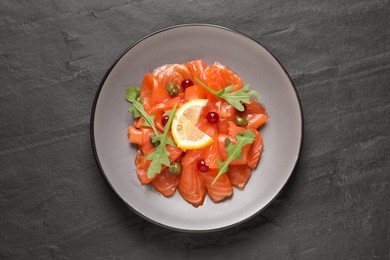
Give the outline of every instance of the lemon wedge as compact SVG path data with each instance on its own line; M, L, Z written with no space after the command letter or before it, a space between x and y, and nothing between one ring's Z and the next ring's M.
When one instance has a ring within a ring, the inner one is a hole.
M209 145L213 142L213 139L202 131L197 128L196 125L203 108L207 104L208 100L206 99L194 99L184 104L176 111L175 116L172 122L171 130L173 138L177 146L184 151L203 148Z

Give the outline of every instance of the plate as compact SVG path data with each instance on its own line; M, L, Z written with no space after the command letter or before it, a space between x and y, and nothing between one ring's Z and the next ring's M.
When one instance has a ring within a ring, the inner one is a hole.
M94 154L101 171L116 194L135 212L144 218L159 225L180 231L201 232L214 231L230 227L246 221L266 208L277 196L285 185L293 171L299 156L303 137L303 121L300 103L296 90L287 72L271 53L254 40L236 31L218 26L202 24L186 24L163 29L145 37L127 49L113 64L104 76L97 91L91 115L91 137ZM162 65L170 63L183 63L195 59L204 59L208 66L216 60L227 66L239 75L244 81L260 92L263 97L261 101L265 106L270 116L269 121L260 129L264 142L264 150L259 164L243 191L235 189L231 199L215 204L207 197L203 206L195 208L183 199L177 191L172 198L166 198L158 193L149 185L141 185L136 175L134 161L136 148L128 143L127 128L133 122L132 115L127 110L129 103L124 99L127 86L140 85L144 74Z

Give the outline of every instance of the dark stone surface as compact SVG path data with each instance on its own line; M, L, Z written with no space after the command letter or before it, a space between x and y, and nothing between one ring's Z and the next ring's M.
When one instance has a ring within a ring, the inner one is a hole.
M390 2L377 0L333 1L141 1L50 0L25 1L2 0L0 6L0 259L279 259L390 259L390 253L390 137ZM95 163L89 139L89 120L94 94L104 73L113 61L125 48L147 34L167 26L191 22L212 23L238 30L256 39L278 58L290 74L301 98L305 121L305 138L301 158L295 172L279 198L264 212L245 224L222 232L201 235L175 232L150 224L126 208L109 187Z

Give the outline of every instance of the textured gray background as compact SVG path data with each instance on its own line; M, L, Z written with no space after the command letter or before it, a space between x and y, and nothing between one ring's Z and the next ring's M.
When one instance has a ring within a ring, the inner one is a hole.
M147 1L43 0L33 1L1 0L0 6L0 259L261 259L389 259L390 231L390 138L390 1L367 0L363 1L209 1ZM210 234L189 234L170 231L148 223L126 208L101 175L94 159L89 136L89 120L94 95L105 72L117 56L127 47L145 35L167 26L193 22L212 23L238 30L256 39L276 56L291 75L301 99L305 121L305 139L298 167L281 195L270 207L249 222L226 231Z

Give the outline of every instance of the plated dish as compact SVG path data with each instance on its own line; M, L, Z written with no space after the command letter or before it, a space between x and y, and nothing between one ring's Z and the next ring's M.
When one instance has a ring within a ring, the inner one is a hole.
M251 218L261 211L275 199L286 183L294 168L300 153L303 131L302 113L298 96L290 78L278 61L264 48L255 41L240 33L229 29L212 25L192 24L167 28L147 36L126 50L114 63L104 76L96 95L91 117L91 137L95 157L102 172L113 189L124 202L139 215L156 224L181 231L204 232L231 227ZM202 57L208 65L217 60L226 65L239 75L263 96L262 102L271 118L261 129L264 145L264 151L260 163L253 173L245 188L230 198L220 203L213 203L210 198L206 197L201 207L195 207L181 198L177 192L167 199L148 185L140 185L134 162L138 147L129 145L127 127L135 122L132 116L127 110L129 104L124 97L127 87L141 81L146 73L164 64L184 63Z
M135 160L136 172L141 184L146 185L150 184L158 192L166 197L171 197L177 190L184 199L195 207L202 206L207 194L213 202L217 203L230 198L234 194L233 186L243 189L250 178L252 172L258 165L263 148L263 143L259 128L264 125L269 118L265 108L256 98L261 99L261 95L248 84L244 85L243 80L226 66L216 61L208 67L203 59L199 59L180 64L165 64L145 74L140 86L128 87L126 91L126 100L130 102L129 112L133 112L135 122L128 127L129 142L139 146Z

